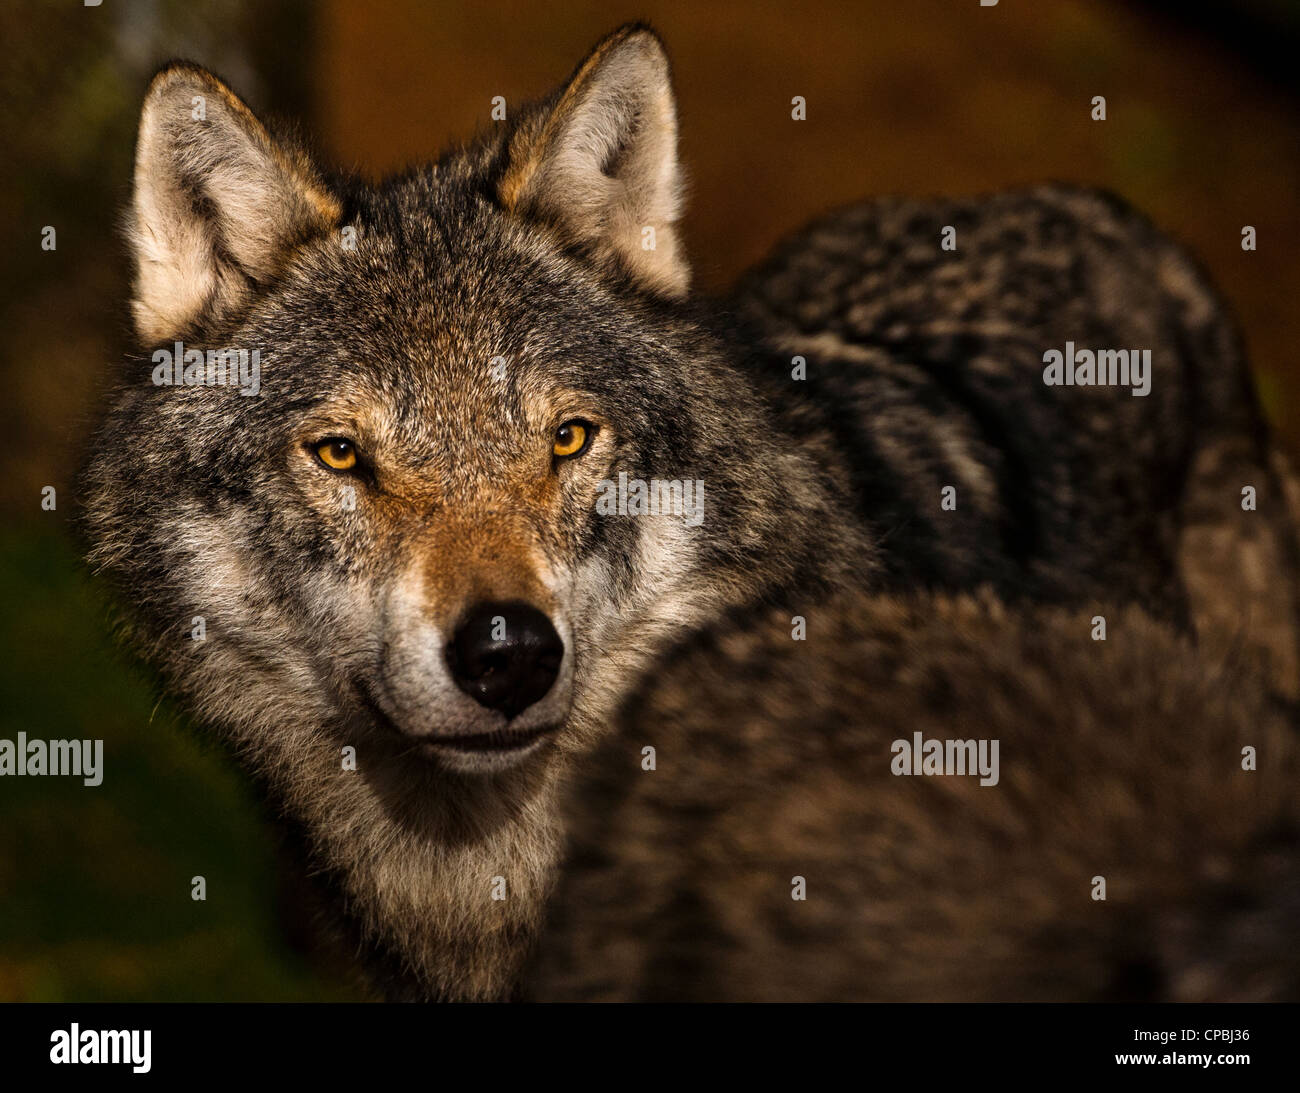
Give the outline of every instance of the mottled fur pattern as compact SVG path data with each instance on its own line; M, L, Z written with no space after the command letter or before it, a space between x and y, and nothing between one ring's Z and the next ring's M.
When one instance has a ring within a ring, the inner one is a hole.
M323 171L292 141L272 134L218 78L193 64L170 64L150 84L141 121L130 223L140 355L127 362L87 467L84 524L91 564L117 584L135 645L198 718L228 738L306 845L311 866L334 887L340 916L391 998L507 997L551 883L561 838L554 800L557 778L599 738L648 663L671 643L737 605L808 600L845 585L994 585L1004 593L1087 602L1098 590L1187 615L1175 557L1186 478L1213 438L1227 437L1253 460L1261 430L1235 349L1217 359L1218 306L1147 267L1180 261L1158 237L1107 201L1075 192L1041 191L960 206L957 222L972 270L910 255L935 247L938 205L913 225L867 205L790 243L729 307L694 298L676 227L682 196L667 55L652 31L629 25L599 44L562 89L433 164L375 184ZM508 725L450 684L443 650L466 610L485 601L525 601L550 617L566 648L556 686ZM1153 395L1044 391L1033 356L1063 338L1144 341L1158 350ZM188 348L261 350L261 391L154 385L152 354L178 339ZM596 516L598 484L622 473L639 480L703 480L704 522ZM517 730L550 734L518 762L446 761L448 736ZM597 426L588 452L561 465L550 454L555 427L573 417ZM344 478L322 467L311 451L327 436L348 436L365 458ZM1202 505L1232 550L1235 498ZM1035 260L1022 270L1012 224L1025 226ZM960 487L957 512L939 512L939 483ZM790 380L789 356L809 357L808 382ZM902 327L873 300L912 308ZM953 332L982 309L976 342ZM342 748L356 747L357 771L343 770ZM1273 498L1261 477L1259 527ZM993 275L1015 269L1018 297Z
M569 796L570 859L533 972L530 995L541 1000L1201 1001L1275 1000L1300 998L1293 929L1300 913L1300 815L1293 796L1298 771L1294 724L1264 694L1259 677L1231 656L1210 658L1135 608L1109 610L1106 641L1093 640L1090 615L1057 607L1014 611L986 598L874 598L860 594L807 610L807 640L794 641L787 612L743 613L686 643L655 670L627 705L625 726L594 753ZM927 739L997 739L1000 777L996 786L962 775L895 776L891 743L917 732ZM1246 746L1256 748L1258 770L1242 770ZM804 879L806 900L791 898L796 876ZM654 748L655 770L644 770L646 747ZM1105 900L1095 900L1096 877L1105 878Z
M1192 260L1135 211L1107 193L1053 185L966 199L881 199L831 214L793 237L739 283L733 305L779 355L762 358L765 378L788 399L802 393L808 431L829 434L852 458L854 500L872 522L888 574L902 587L967 587L986 581L1005 598L1051 603L1131 600L1167 619L1235 632L1270 656L1275 686L1287 694L1297 691L1297 566L1289 471L1270 443L1235 327L1221 299ZM1136 397L1127 386L1046 386L1044 353L1071 341L1082 348L1151 349L1150 394ZM790 358L805 357L808 382L789 384ZM956 486L956 511L941 511L940 490ZM944 227L956 229L953 252L939 246ZM1257 510L1242 509L1244 486L1255 489Z

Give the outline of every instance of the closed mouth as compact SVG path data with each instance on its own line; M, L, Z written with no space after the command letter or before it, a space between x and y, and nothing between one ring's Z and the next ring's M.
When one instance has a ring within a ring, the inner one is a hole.
M503 729L485 732L415 738L401 729L382 709L364 684L358 682L357 689L363 703L376 721L394 734L410 743L417 743L424 749L431 751L443 750L463 754L509 754L523 751L560 727L557 723L525 729Z
M557 729L558 725L546 725L528 729L505 729L483 733L429 737L421 742L431 748L452 750L467 753L506 753L525 749Z

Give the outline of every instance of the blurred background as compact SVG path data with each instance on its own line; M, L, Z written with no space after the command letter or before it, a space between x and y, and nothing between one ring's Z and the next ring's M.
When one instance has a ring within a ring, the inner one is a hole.
M0 10L0 134L5 152L0 182L0 373L10 433L0 484L0 737L103 738L106 776L98 789L71 778L0 778L0 1000L326 999L363 997L340 962L311 952L271 826L229 760L154 695L149 680L112 648L109 603L82 571L68 526L77 500L76 470L110 364L126 350L127 263L116 225L128 199L136 113L150 73L164 60L187 56L218 71L260 112L299 120L325 159L378 177L488 126L493 95L515 104L556 86L597 39L623 21L648 18L663 34L673 58L691 199L685 234L701 288L719 290L788 231L826 208L870 195L979 192L1056 178L1103 185L1130 199L1201 258L1240 318L1265 408L1294 456L1300 448L1297 243L1300 239L1300 98L1291 68L1300 40L1300 0L1203 0L1198 4L1104 0L908 0L693 2L440 3L435 0L101 0L8 0ZM190 877L207 877L207 902L190 900ZM808 121L790 122L792 96L807 98ZM1092 122L1090 99L1107 96L1108 121ZM1258 251L1241 251L1242 226L1258 229ZM57 490L57 509L41 510L44 486ZM56 249L42 249L44 228L56 229Z

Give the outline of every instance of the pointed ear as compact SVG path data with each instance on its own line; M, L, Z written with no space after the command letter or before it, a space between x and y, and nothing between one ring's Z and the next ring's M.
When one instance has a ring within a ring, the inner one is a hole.
M136 269L133 306L136 331L145 344L173 338L207 321L224 319L245 305L255 290L276 275L293 247L339 223L341 209L303 153L276 142L240 99L214 75L195 65L175 64L155 75L144 101L137 144L132 212L128 232Z
M506 209L550 224L600 262L617 263L645 287L673 297L685 294L690 274L676 234L683 190L678 162L676 109L666 52L655 33L642 25L629 25L603 40L583 63L552 105L522 123L510 140L508 167L497 190L500 201Z

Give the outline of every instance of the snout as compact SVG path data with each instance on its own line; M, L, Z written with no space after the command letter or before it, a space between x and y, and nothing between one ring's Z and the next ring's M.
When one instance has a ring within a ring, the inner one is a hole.
M485 708L502 713L509 721L545 697L556 683L564 656L564 644L550 619L538 609L525 603L485 603L470 608L445 648L445 658L456 686Z
M420 569L391 584L383 600L376 664L358 677L357 694L376 722L396 732L426 756L460 772L502 771L543 749L547 740L564 727L571 712L576 657L566 601L541 580L520 577L535 570L498 562L498 573L467 569L456 584L440 588Z

